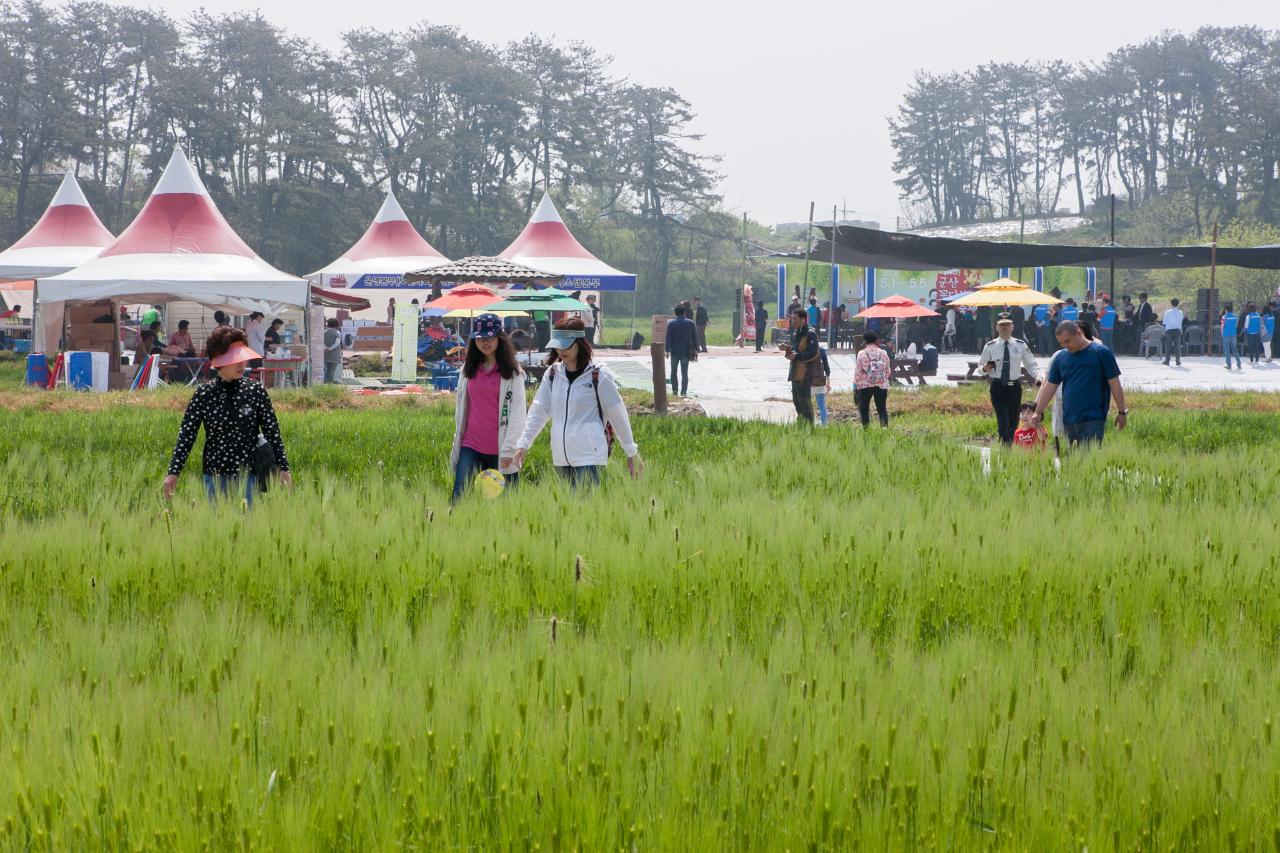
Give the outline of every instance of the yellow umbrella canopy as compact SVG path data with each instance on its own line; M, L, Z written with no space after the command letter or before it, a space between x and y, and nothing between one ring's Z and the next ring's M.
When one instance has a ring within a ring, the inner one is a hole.
M990 307L1058 304L1064 301L1047 294L1040 292L1008 278L1002 278L980 287L974 292L948 303L952 306L973 307L991 306Z

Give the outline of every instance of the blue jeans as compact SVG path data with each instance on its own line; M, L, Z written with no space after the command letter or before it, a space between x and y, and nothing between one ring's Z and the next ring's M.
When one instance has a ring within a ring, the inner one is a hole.
M1242 367L1242 363L1237 338L1233 336L1231 337L1224 337L1222 343L1223 352L1227 368L1230 369L1232 357L1234 354L1238 367Z
M690 360L688 355L681 355L671 354L670 361L672 395L686 396L688 382L689 364ZM679 374L680 382L676 382Z
M1101 329L1100 332L1101 341L1104 346L1114 351L1114 329Z
M216 475L206 474L202 476L209 502L216 502L220 497L225 498L239 491L243 482L243 496L246 503L252 506L257 484L255 474L249 473L245 475Z
M828 421L828 416L826 404L826 393L824 389L821 391L815 391L813 396L817 406L818 412L818 418L821 425L827 425Z
M489 454L481 453L471 448L464 446L460 447L458 461L455 467L455 475L451 502L455 502L461 498L475 477L480 471L499 468L499 456L495 454ZM509 486L518 482L518 475L504 475L504 479Z
M1246 333L1246 341L1247 353L1251 362L1254 363L1260 360L1262 356L1262 346L1261 333Z
M1082 445L1092 443L1102 444L1106 423L1106 419L1096 419L1063 424L1069 444Z
M557 473L568 481L572 488L576 488L580 485L587 485L598 486L600 482L600 466L554 466Z

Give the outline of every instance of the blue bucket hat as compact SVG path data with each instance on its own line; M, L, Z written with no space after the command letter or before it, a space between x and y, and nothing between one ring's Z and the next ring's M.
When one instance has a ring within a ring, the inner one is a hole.
M475 339L496 337L503 332L503 324L501 318L491 313L484 313L475 318L472 324L471 338Z

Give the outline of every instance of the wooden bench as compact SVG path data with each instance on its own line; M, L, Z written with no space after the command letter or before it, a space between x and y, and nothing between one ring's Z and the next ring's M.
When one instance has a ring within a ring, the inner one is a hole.
M893 359L891 379L897 384L914 385L913 380L918 382L920 386L926 386L925 374L920 371L918 362L913 359L904 358L900 359ZM937 371L931 371L935 376Z

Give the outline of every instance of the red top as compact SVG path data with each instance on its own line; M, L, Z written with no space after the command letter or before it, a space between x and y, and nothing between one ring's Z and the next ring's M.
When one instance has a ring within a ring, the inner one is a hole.
M499 398L502 379L501 371L496 368L486 371L482 365L473 377L467 380L467 412L461 445L480 453L497 455L499 451Z
M1044 440L1038 429L1033 427L1019 427L1015 432L1013 438L1013 443L1018 446L1033 448L1038 448L1043 446Z

